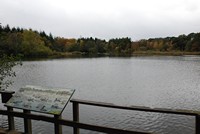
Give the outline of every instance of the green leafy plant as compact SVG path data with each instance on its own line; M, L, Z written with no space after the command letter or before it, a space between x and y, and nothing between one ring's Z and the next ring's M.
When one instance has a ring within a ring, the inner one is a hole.
M22 63L18 60L17 60L18 58L13 56L9 56L4 55L0 56L0 91L3 91L9 87L13 82L11 78L16 76L16 74L14 70L13 69L14 66L18 65L22 65Z

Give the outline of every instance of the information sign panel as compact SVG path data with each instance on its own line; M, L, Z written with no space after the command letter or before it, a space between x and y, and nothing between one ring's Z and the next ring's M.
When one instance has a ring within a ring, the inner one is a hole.
M13 95L13 97L4 105L7 106L22 109L33 111L50 114L59 115L61 114L68 102L72 96L75 90L73 89L67 89L55 88L51 88L35 86L27 86L23 88L22 88L17 92Z

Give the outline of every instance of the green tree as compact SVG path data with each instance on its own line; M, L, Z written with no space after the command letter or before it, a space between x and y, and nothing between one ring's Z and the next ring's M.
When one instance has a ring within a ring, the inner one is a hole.
M67 49L65 48L66 44L66 39L64 38L57 37L57 39L56 37L53 45L53 49L59 52L63 52Z
M185 35L182 35L178 36L179 37L173 39L174 49L182 51L186 50L185 49L185 47L187 43L187 36Z
M32 57L36 57L47 56L52 54L52 50L49 47L45 46L45 44L40 35L30 30L26 30L21 34L23 35L22 40L22 52L24 55L25 56Z
M18 32L16 32L8 34L6 40L7 50L9 55L13 54L14 55L19 55L17 54L21 53L21 48L22 50L21 46L22 42L22 34Z
M131 53L131 39L127 37L126 38L122 38L110 39L108 43L108 51L112 53L113 53L113 52L118 54L123 53L121 54L127 53Z
M95 38L96 50L97 48L98 53L105 53L106 51L106 44L107 44L105 40L102 40Z
M11 79L11 78L16 76L16 74L13 70L13 67L17 65L21 64L21 62L16 61L16 57L3 55L0 55L0 91L2 91L8 88L13 82Z

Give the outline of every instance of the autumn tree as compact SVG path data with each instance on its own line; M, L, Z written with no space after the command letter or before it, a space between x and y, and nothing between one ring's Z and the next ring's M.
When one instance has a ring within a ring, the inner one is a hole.
M52 54L52 50L46 46L45 45L45 44L40 35L34 32L29 30L25 30L22 34L22 52L24 55L25 56L32 57L47 56Z

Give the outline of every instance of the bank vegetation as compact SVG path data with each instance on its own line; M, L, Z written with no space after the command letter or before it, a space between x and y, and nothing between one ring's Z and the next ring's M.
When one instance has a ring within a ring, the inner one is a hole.
M132 41L130 37L114 38L107 41L104 39L100 39L91 37L87 38L77 38L79 39L72 38L54 37L51 33L47 34L43 31L38 31L30 29L25 29L17 27L12 27L11 29L9 25L4 26L0 25L0 53L8 55L20 55L21 57L28 58L54 57L66 57L76 55L97 55L120 56L143 55L189 55L193 54L198 55L200 54L200 33L191 33L187 35L181 35L177 37L156 38L144 39L136 41Z

